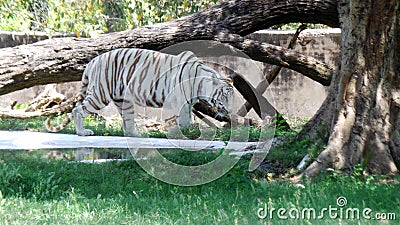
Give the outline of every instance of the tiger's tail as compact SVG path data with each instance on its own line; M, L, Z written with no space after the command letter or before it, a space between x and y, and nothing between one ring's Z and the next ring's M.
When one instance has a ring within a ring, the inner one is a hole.
M52 127L50 118L47 118L45 122L45 126L47 130L47 131L52 132L58 132L64 129L72 120L73 114L71 114L73 113L69 114L66 120L65 120L60 124L56 126L53 126Z

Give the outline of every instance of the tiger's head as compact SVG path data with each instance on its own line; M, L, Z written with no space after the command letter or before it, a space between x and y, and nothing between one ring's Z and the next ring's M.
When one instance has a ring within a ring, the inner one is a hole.
M199 99L203 106L203 110L208 111L207 115L214 115L214 118L223 121L227 121L232 111L233 102L234 94L234 90L232 85L232 81L228 79L213 79L212 84L214 85L207 85L208 92L207 96L203 96L203 97Z
M234 90L232 84L233 84L232 80L228 79L221 79L221 80L220 84L215 87L215 91L210 100L211 105L217 110L217 116L221 116L222 117L229 115L232 111L233 104Z
M202 77L199 86L201 95L204 96L198 99L207 105L208 105L207 109L216 118L227 118L231 114L233 106L234 91L233 84L233 80L229 78L225 78L216 71L203 63L198 62L200 66L197 66L197 69L200 69L200 77Z

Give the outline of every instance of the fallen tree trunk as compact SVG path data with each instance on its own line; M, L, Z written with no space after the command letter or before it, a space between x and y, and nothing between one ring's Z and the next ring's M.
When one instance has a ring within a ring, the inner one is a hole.
M256 60L286 67L307 75L317 77L317 80L325 85L329 84L331 75L333 70L320 61L314 59L283 48L240 38L255 31L279 24L292 22L321 23L334 27L338 27L337 0L291 0L285 1L273 0L269 1L257 0L236 0L224 2L196 14L164 23L144 27L128 31L106 34L96 38L63 38L47 40L28 45L2 49L0 56L0 95L36 85L74 81L80 80L82 72L88 62L97 55L117 48L130 47L135 47L158 50L176 43L192 40L219 40L229 43L242 50L252 58Z

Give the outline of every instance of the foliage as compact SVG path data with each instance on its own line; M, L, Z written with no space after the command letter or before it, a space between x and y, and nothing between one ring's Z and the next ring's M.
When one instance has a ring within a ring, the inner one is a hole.
M110 1L98 0L21 0L14 1L8 0L0 1L0 30L16 30L23 31L34 30L45 31L49 33L56 32L73 32L78 36L83 35L96 35L103 32L109 32L125 30L154 23L162 22L188 15L210 6L216 4L218 0L175 0L171 1L147 0L114 0Z
M301 25L303 23L291 23L287 24L283 24L277 25L271 27L272 29L283 30L294 30L298 29ZM306 24L308 29L326 29L331 28L327 26L322 24Z
M192 14L209 7L223 0L152 0L112 0L110 1L100 0L3 0L0 3L0 30L21 31L44 31L50 34L54 32L71 32L77 35L94 36L104 32L111 32L132 29L141 26L162 22ZM291 29L297 29L300 24L296 23L275 26L271 28L284 30ZM326 26L317 24L309 24L309 28L327 28Z

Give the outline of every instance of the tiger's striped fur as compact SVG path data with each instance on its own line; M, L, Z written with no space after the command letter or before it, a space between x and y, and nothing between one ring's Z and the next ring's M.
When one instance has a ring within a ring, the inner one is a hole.
M233 95L232 81L224 78L214 70L204 64L190 51L183 52L178 55L172 55L144 49L117 49L98 56L89 63L83 73L81 90L78 98L78 102L66 121L60 125L55 127L51 126L50 119L47 119L45 125L48 131L57 132L64 128L71 120L75 120L76 134L85 136L93 135L93 131L83 128L83 118L95 113L113 101L122 117L124 130L127 136L139 136L134 126L134 103L142 106L157 107L166 107L172 109L176 117L179 126L185 127L192 123L191 108L198 100L205 100L222 115L226 115L230 113Z

